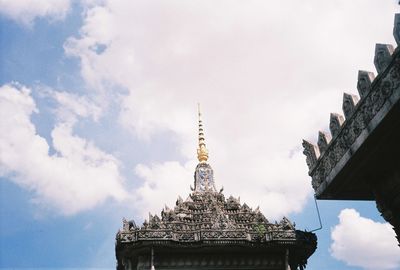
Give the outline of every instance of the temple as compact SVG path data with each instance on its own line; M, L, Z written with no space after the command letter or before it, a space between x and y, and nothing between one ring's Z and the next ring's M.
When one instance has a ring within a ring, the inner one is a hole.
M344 93L343 99L343 110L344 116L334 113L330 114L329 133L319 132L317 145L303 139L304 152L316 197L320 199L349 200L375 200L378 209L385 220L393 226L400 244L400 123L400 49L387 44L376 44L374 62L378 74L375 76L373 72L359 70L357 86L359 96ZM397 44L400 44L400 14L395 15L393 34Z
M233 269L254 269L287 270L304 269L308 258L314 253L317 243L317 239L314 233L296 230L294 226L286 217L279 222L270 223L257 207L254 211L245 203L241 203L239 198L230 197L226 199L222 190L216 191L212 168L208 162L209 153L206 147L203 126L199 110L199 142L197 151L198 163L194 175L194 186L186 200L178 197L174 208L165 207L159 215L149 215L149 219L145 221L142 226L136 226L134 222L123 219L123 225L116 235L116 248L117 270L138 269Z

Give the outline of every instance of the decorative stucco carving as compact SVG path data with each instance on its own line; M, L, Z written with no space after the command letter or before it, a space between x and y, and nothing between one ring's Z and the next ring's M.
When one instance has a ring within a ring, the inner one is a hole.
M318 147L321 154L326 151L331 140L331 135L328 133L321 131L319 131L318 140Z
M375 51L374 64L377 71L379 73L386 69L390 62L392 57L391 57L394 51L394 49L392 45L388 44L376 44Z
M304 152L309 169L309 174L312 178L312 186L317 191L321 184L326 179L342 158L350 149L362 132L366 130L371 121L382 109L385 103L392 107L394 101L389 101L396 91L400 91L400 53L397 49L395 52L391 45L381 44L376 45L374 62L378 72L376 79L372 72L363 71L359 71L358 76L357 88L361 98L358 102L358 97L344 93L343 100L343 110L346 117L345 123L343 117L337 114L331 114L330 123L329 127L332 135L332 140L325 144L323 135L320 134L318 140L318 150L314 148L312 143L303 141ZM396 14L394 31L394 35L397 41L399 40L400 15ZM316 155L312 155L313 151L324 153L315 160Z
M344 93L343 98L343 100L342 109L346 119L349 119L352 115L355 109L355 107L359 100L359 98L358 96L346 93Z
M386 101L390 98L394 91L400 91L400 55L396 54L392 64L388 68L388 70L380 75L378 81L376 81L371 89L364 98L360 100L356 110L354 111L354 115L339 128L337 122L332 126L332 119L330 126L333 137L332 141L329 144L325 154L320 159L316 161L317 166L311 167L309 173L312 178L312 184L315 190L319 187L346 152L348 151L350 147L360 135L374 117L382 108ZM336 139L334 135L338 135Z
M339 133L341 129L341 127L344 121L344 119L342 115L335 113L331 113L330 116L330 122L329 127L332 137L336 137Z
M196 242L204 240L224 240L259 241L267 241L267 234L269 241L281 239L295 240L295 229L292 223L288 219L283 218L280 223L269 223L263 214L257 209L253 210L246 204L240 204L239 199L230 196L227 200L221 192L207 191L202 192L194 192L189 195L190 199L184 200L178 199L174 209L164 208L161 213L161 218L157 215L149 215L149 220L145 222L140 228L127 229L126 220L122 220L124 229L117 234L117 240L124 242L134 242L154 240L169 240L181 242ZM264 231L259 229L264 227Z
M373 72L365 71L361 71L361 69L358 73L357 89L358 89L359 94L361 97L362 98L366 96L370 90L371 89L371 85L375 78L375 76Z
M310 169L314 167L320 155L320 153L319 148L315 145L306 140L303 140L303 144L302 144L304 149L303 152L304 155L306 155L306 160L307 164Z

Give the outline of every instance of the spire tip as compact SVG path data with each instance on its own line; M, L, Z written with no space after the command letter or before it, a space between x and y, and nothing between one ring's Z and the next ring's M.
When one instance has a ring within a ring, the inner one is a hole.
M200 163L205 163L208 159L208 151L205 144L205 140L203 126L201 118L200 103L198 103L198 109L199 125L199 129L198 146L197 153L198 159Z

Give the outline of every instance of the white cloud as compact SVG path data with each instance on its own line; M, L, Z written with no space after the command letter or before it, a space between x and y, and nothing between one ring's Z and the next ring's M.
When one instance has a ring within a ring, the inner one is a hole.
M30 90L20 85L3 85L0 89L0 129L7 132L0 132L0 174L7 177L22 187L32 191L35 195L34 201L44 207L68 215L93 208L109 198L120 200L124 199L127 195L122 185L123 179L119 171L119 162L115 158L96 147L93 143L73 134L72 123L68 122L59 122L51 132L52 141L55 153L49 155L49 146L46 140L37 134L35 127L30 118L33 113L38 112L35 102L30 95Z
M143 185L135 191L135 207L142 218L148 218L148 212L159 215L165 204L172 208L179 194L184 200L188 195L190 190L188 186L193 185L193 171L195 164L194 162L187 162L184 166L175 161L171 161L147 166L143 164L138 164L135 169L135 173L144 180Z
M56 112L60 121L67 122L75 123L77 117L81 117L86 118L91 117L94 121L98 121L102 113L102 109L96 104L87 97L85 96L80 96L71 93L58 91L48 90L48 95L56 101L58 105Z
M245 5L240 1L202 1L106 1L100 6L95 5L88 10L79 36L69 38L64 47L68 54L81 60L81 74L88 84L102 93L115 91L116 87L126 89L128 93L123 93L112 99L121 102L120 124L141 138L151 139L153 135L167 131L172 133L184 158L191 161L195 154L196 122L196 103L202 103L205 121L207 141L211 155L210 161L215 170L217 185L224 185L227 193L241 196L252 204L261 204L267 217L274 218L301 210L311 191L304 158L301 154L301 137L316 137L318 129L327 128L330 111L340 111L342 91L355 92L357 69L373 69L374 42L392 42L392 26L396 3L371 0L366 4L363 0L329 3L316 0L300 1L247 1Z
M361 267L365 269L383 270L386 269L400 269L400 251L398 247L394 232L389 223L376 222L367 218L361 217L359 213L353 209L343 209L339 215L339 224L333 228L331 235L333 242L331 246L332 256L339 260L346 262L348 265Z
M70 0L52 0L54 1L44 0L0 0L0 14L1 14L10 18L25 25L31 25L36 17L48 17L56 20L64 18L70 7Z

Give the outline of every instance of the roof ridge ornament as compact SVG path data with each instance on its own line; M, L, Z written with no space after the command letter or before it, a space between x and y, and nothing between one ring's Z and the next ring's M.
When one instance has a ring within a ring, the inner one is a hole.
M383 72L389 65L392 59L392 55L394 51L394 49L392 45L388 44L376 44L375 49L375 51L374 64L378 73L378 74Z
M345 119L348 120L353 114L357 104L359 100L359 98L357 95L346 93L344 93L343 96L343 100L342 109L345 116Z
M395 14L394 24L393 31L393 35L398 46L399 44L400 46L400 13L396 13L398 14ZM400 5L400 2L399 3Z
M317 143L320 153L321 154L326 151L330 142L332 138L330 134L326 132L322 131L319 131L318 139L318 143Z
M367 95L371 88L371 85L375 78L375 76L373 72L366 71L362 70L361 70L358 72L357 89L361 98L363 98Z
M213 170L207 162L209 156L208 151L206 147L205 140L203 125L201 118L200 104L198 102L199 131L198 144L197 155L199 162L195 170L194 192L198 192L211 191L216 192L213 175Z
M344 117L341 115L337 113L331 113L330 116L330 123L329 127L332 137L333 138L337 136L340 132L344 121Z
M198 143L197 156L200 163L204 163L207 162L208 158L208 151L206 147L205 141L204 130L201 118L200 103L198 103L198 116L199 126Z

